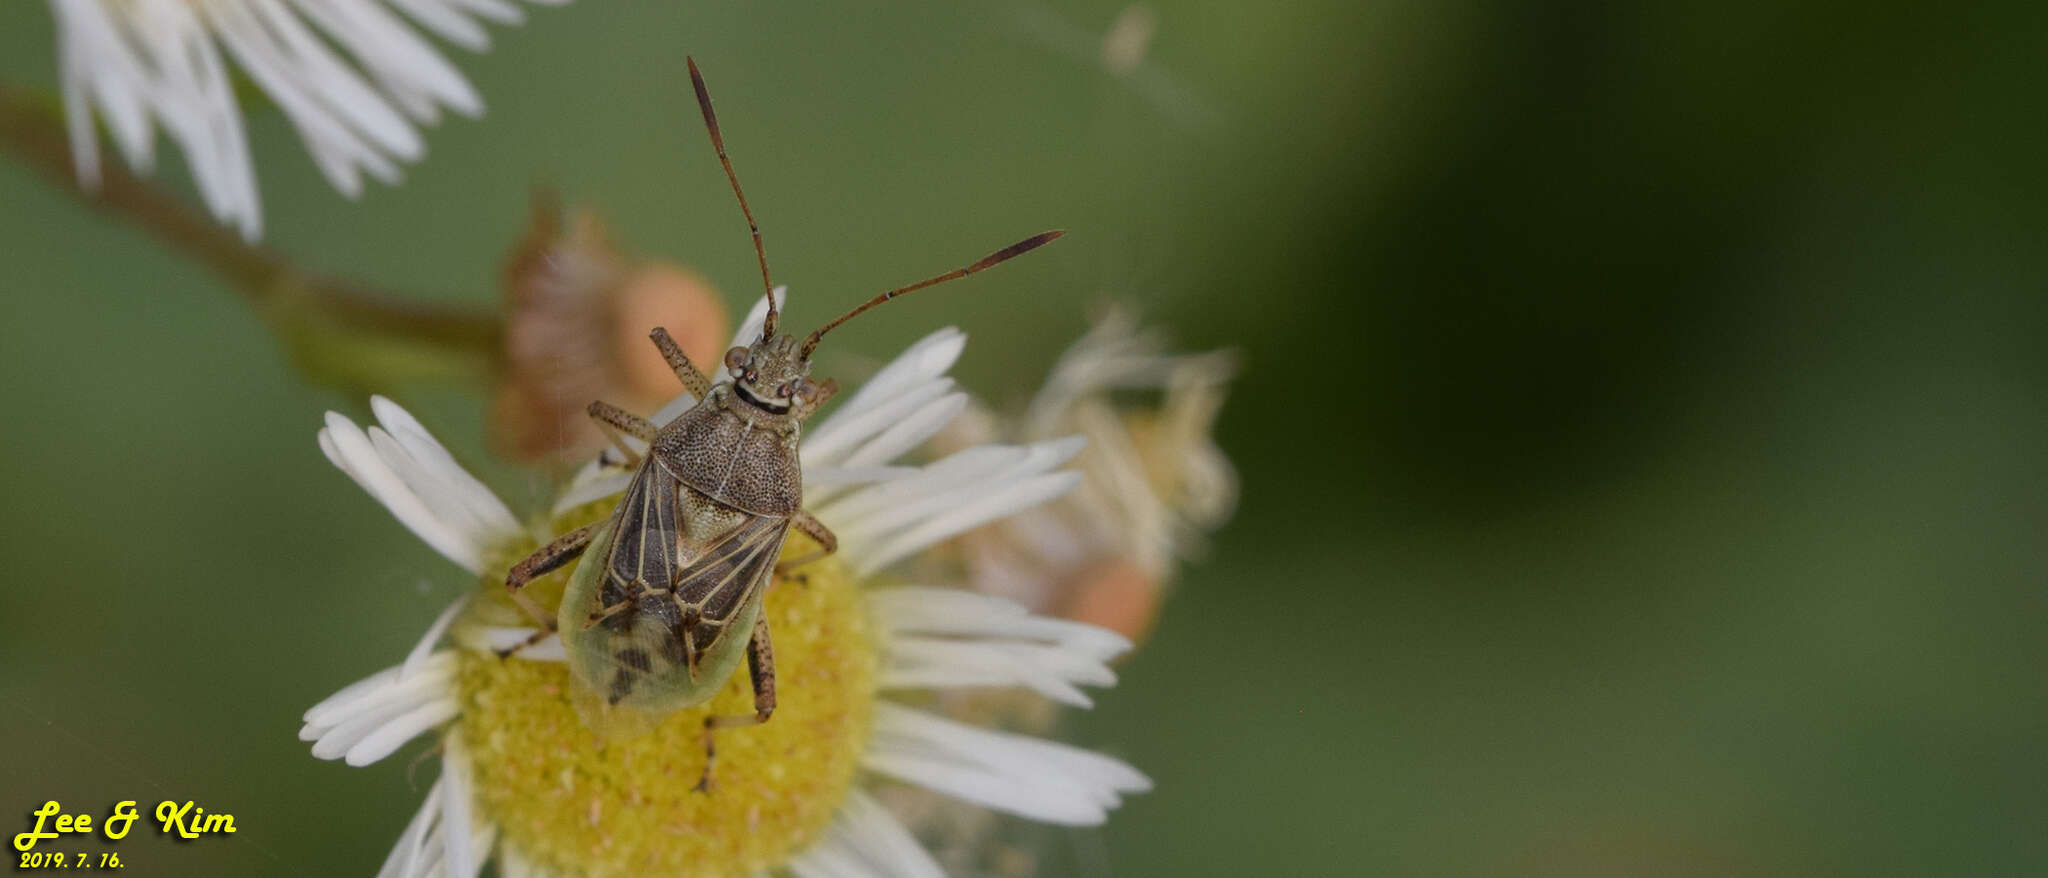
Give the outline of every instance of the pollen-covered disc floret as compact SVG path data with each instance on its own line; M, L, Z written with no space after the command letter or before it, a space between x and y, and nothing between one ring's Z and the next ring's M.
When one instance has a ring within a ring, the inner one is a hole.
M1017 687L1085 707L1082 687L1114 684L1105 662L1130 646L1122 637L1090 626L1038 617L1007 601L952 588L883 584L876 572L950 537L1048 500L1072 488L1076 477L1060 468L1080 447L1071 440L970 448L922 466L897 465L894 458L925 441L967 404L945 374L965 343L958 331L943 330L912 346L804 437L805 506L840 534L840 553L776 578L764 607L774 634L779 701L769 722L720 733L714 787L696 792L704 767L703 718L752 711L744 670L705 705L652 718L602 711L568 674L560 641L551 635L503 660L494 652L540 635L503 597L502 570L550 534L607 516L625 479L617 467L594 462L574 479L547 521L526 529L402 408L374 399L378 425L367 428L331 414L320 444L330 458L435 549L477 575L480 586L443 611L404 662L349 686L307 712L301 735L317 756L362 765L380 760L422 733L438 730L443 771L385 862L385 874L472 877L492 858L506 876L744 875L936 876L938 866L867 787L899 782L1028 819L1075 825L1100 823L1124 794L1149 788L1147 779L1118 760L1052 742L975 727L896 702L897 692L967 687ZM545 607L558 602L567 570L536 581L527 592ZM757 307L739 337L759 334L764 308ZM793 535L785 559L815 547ZM687 400L655 416L664 424Z
M503 659L486 650L463 650L454 677L478 809L498 826L504 844L534 863L589 876L663 875L690 878L749 873L785 862L821 836L851 787L872 727L880 656L862 594L843 563L828 557L769 589L764 609L774 631L780 695L772 722L720 737L715 788L708 794L692 789L706 767L702 725L708 716L751 714L753 696L744 670L708 703L649 721L634 714L592 724L590 704L577 705L565 663ZM467 615L477 623L521 619L510 607L479 600ZM454 635L458 642L488 635L458 621ZM572 516L557 524L562 531L587 523ZM495 598L503 583L487 580L482 587ZM813 549L808 543L784 552L795 558ZM559 591L560 581L531 586Z

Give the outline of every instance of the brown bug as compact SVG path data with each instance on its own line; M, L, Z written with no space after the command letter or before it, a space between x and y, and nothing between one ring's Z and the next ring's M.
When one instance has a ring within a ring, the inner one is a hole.
M607 704L658 713L699 705L720 691L745 653L754 690L754 714L710 717L705 720L706 767L697 789L709 789L716 729L767 722L776 706L773 652L762 598L774 575L836 551L836 536L803 509L799 448L800 424L835 394L837 382L809 380L810 358L825 333L893 297L981 271L1058 238L1063 231L1048 231L1003 248L971 265L880 294L824 325L801 341L776 331L779 316L761 237L728 158L705 84L692 58L689 74L714 146L750 227L770 305L758 341L728 351L722 363L734 381L717 386L695 367L663 328L653 329L651 338L697 404L663 427L598 400L588 412L636 470L611 518L564 534L511 568L506 581L511 596L546 629L505 655L559 630L573 675ZM550 618L519 591L530 581L588 554L572 575L556 615ZM788 562L776 563L791 526L817 541L821 551ZM644 458L624 441L628 435L649 443Z

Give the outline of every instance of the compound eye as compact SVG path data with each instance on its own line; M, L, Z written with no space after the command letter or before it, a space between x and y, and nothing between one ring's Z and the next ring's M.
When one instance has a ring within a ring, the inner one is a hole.
M783 398L788 398L793 394L793 389L790 384L786 383L781 385L777 388L777 396Z
M724 363L730 372L735 378L740 377L745 367L748 356L748 348L737 346L732 348L725 354Z

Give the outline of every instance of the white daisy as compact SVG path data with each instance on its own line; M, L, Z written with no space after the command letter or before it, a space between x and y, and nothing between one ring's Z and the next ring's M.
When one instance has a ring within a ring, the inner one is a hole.
M253 240L261 234L261 211L251 156L225 55L276 104L301 135L317 166L337 190L352 198L360 194L364 172L390 185L400 179L399 164L418 160L426 151L417 127L437 124L442 107L472 118L482 112L482 101L468 81L414 26L472 51L485 51L491 41L481 21L516 25L525 15L513 0L49 0L57 27L64 100L76 170L84 186L98 185L100 156L93 122L96 111L130 165L146 173L153 165L154 123L181 147L200 193L215 216ZM558 5L568 0L528 0Z
M766 595L774 622L781 701L771 721L720 738L717 789L709 795L690 791L702 766L701 717L751 702L742 674L706 706L676 713L646 736L600 741L576 718L560 641L552 637L506 661L491 652L535 633L503 599L502 570L555 529L601 517L623 481L617 470L594 463L576 477L549 520L528 531L401 408L378 397L372 404L379 424L366 430L332 413L319 439L328 456L428 544L480 578L480 589L445 610L403 662L349 686L307 711L301 735L320 758L370 765L427 731L437 731L444 770L385 862L382 875L471 877L494 855L505 876L650 875L936 876L943 872L874 792L901 783L1032 820L1069 825L1098 825L1124 794L1150 789L1147 778L1119 760L1057 743L963 723L914 706L935 690L1018 686L1065 704L1088 706L1082 687L1114 684L1107 662L1130 647L1120 635L1087 625L1036 616L1005 600L954 588L883 582L875 572L950 537L1057 497L1076 485L1077 474L1059 470L1081 447L1076 439L967 449L923 466L898 465L895 458L926 441L967 405L945 373L963 350L964 335L946 328L917 343L881 371L804 439L805 504L840 535L840 553L805 567ZM757 307L737 336L757 337L765 307ZM656 416L663 423L690 403L685 398Z

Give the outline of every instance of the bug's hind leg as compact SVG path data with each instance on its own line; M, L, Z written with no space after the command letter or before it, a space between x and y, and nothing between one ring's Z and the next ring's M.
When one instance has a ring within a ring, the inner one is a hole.
M653 423L616 406L602 401L593 401L587 408L587 412L599 428L625 457L628 466L637 466L642 455L624 441L624 436L633 436L651 444L658 431Z
M593 523L564 534L519 562L508 572L506 583L510 597L517 605L543 627L527 640L498 652L500 658L505 658L544 639L555 632L556 620L544 612L523 593L523 588L533 580L563 566L581 555L588 547L600 523Z
M777 701L773 652L765 610L757 617L749 644L748 665L754 693L755 712L749 715L708 716L705 721L704 740L706 759L703 775L693 790L708 794L713 788L713 769L715 761L715 734L720 729L758 725L767 722L774 712Z
M799 557L778 563L775 569L776 575L785 575L796 568L837 552L837 536L821 522L805 510L798 510L790 519L791 526L801 531L819 544L818 550Z
M650 332L650 337L688 392L700 402L708 395L712 385L711 380L694 366L684 352L663 327L658 327Z

